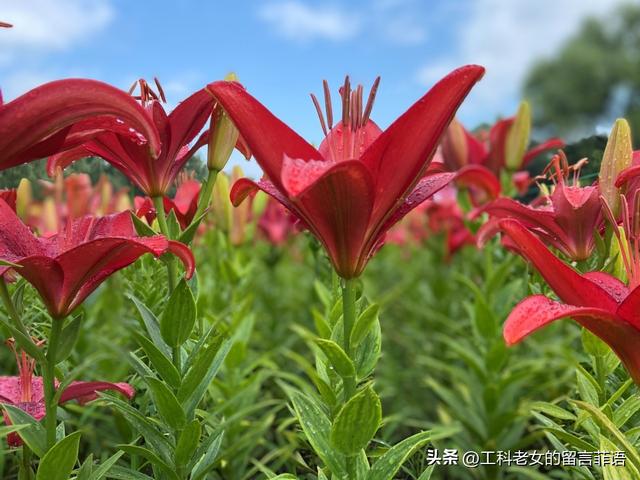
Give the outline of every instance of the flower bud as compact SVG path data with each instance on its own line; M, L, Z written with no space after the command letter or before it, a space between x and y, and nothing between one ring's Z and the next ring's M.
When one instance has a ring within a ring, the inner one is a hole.
M224 110L217 104L211 115L208 151L207 166L209 170L221 171L227 163L236 145L240 133ZM237 81L236 75L232 73L224 78L228 81Z
M531 126L531 114L528 102L521 102L515 118L510 128L506 138L505 147L505 165L509 171L514 171L519 170L522 166L524 156L529 142Z
M614 215L618 216L620 205L620 189L616 187L615 183L618 176L623 170L631 166L633 153L630 127L628 123L625 119L617 119L612 129L603 154L599 175L599 185L601 194L611 209Z

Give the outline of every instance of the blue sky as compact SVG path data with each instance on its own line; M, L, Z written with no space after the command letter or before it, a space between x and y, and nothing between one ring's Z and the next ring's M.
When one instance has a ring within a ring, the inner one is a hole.
M231 2L196 0L171 1L85 0L1 0L0 19L15 24L15 29L0 32L0 84L6 101L43 82L63 77L78 76L97 78L126 89L135 78L159 76L173 105L195 90L233 70L252 94L310 141L317 143L323 138L308 93L320 93L323 77L336 89L348 72L354 82L369 86L377 74L383 77L373 117L384 128L424 93L430 85L453 68L470 62L485 65L488 73L461 108L460 119L470 127L513 113L520 97L520 87L526 71L536 59L550 54L575 30L587 15L605 15L619 0L339 0L322 2L311 0L238 0Z

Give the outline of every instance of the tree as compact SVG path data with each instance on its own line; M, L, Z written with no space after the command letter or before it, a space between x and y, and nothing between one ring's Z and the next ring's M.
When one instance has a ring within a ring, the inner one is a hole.
M535 64L525 79L524 94L534 104L534 126L562 135L579 135L592 134L596 126L610 127L616 117L624 116L630 121L636 138L640 138L640 43L640 7L628 5L617 8L610 16L598 19L593 18L586 21L574 37L569 39L554 57L542 60Z

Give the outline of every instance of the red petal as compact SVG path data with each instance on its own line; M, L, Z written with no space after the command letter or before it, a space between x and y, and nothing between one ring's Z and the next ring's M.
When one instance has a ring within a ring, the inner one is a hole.
M541 295L536 295L527 298L518 304L511 313L505 323L504 332L504 337L507 343L511 345L518 342L526 336L556 320L571 317L609 345L621 360L636 383L640 385L640 351L637 347L640 341L640 330L631 325L611 311L597 308L587 308L561 304L553 301Z
M505 144L508 133L514 121L514 117L510 117L499 121L494 124L489 133L489 137L490 151L485 164L491 171L498 173L505 165Z
M116 391L131 399L135 394L135 389L130 385L126 383L96 382L87 382L77 381L71 383L63 392L60 397L59 404L65 403L71 400L78 400L83 403L93 400L97 398L97 392L108 390Z
M619 306L617 313L619 315L637 328L640 328L640 287L635 287L626 297Z
M201 89L184 100L173 110L169 116L170 130L170 144L163 147L164 153L169 161L173 161L177 156L181 148L188 145L202 129L209 118L213 109L214 102L210 95L205 89Z
M564 141L558 138L551 138L529 150L525 153L521 167L522 168L526 167L529 163L539 155L546 151L550 150L563 148L565 144Z
M472 197L476 205L483 203L488 200L496 199L500 194L501 190L500 181L492 171L482 165L476 164L469 164L459 170L456 177L456 183L467 187L472 187ZM485 193L482 196L478 195L478 189Z
M603 309L613 312L617 307L617 303L613 297L593 282L589 280L558 259L541 241L524 226L516 220L510 219L504 219L499 222L500 228L517 244L520 254L530 261L557 295L566 303L582 307L591 307Z
M565 237L564 231L555 223L555 217L553 212L549 210L545 210L524 205L510 198L503 197L495 200L481 209L493 217L504 219L505 218L513 218L529 228L535 228L543 230L553 235L562 241Z
M184 266L186 278L189 279L192 277L195 270L195 260L192 252L187 245L180 242L172 240L168 242L169 244L167 251L173 254L179 258L182 262Z
M484 75L484 68L472 65L460 68L452 72L437 83L434 87L403 114L385 131L377 139L365 152L361 159L371 171L375 184L375 203L372 219L372 224L382 224L397 203L408 195L424 173L437 147L441 137L458 108L473 86Z
M280 180L280 172L285 154L292 158L300 158L306 160L322 160L321 156L317 150L275 116L236 82L221 81L209 84L206 88L219 102L236 125L241 135L265 173L278 189L283 189Z
M583 276L591 281L609 293L609 295L615 299L618 304L619 304L625 300L629 294L629 289L623 282L607 273L598 271L584 273Z
M323 244L331 259L338 274L343 278L357 277L362 271L367 261L364 250L367 232L374 199L372 179L366 166L358 160L351 160L337 163L327 171L302 193L291 200L302 214L302 219Z
M0 107L0 169L4 169L57 152L64 137L58 138L50 145L45 144L38 150L38 156L34 156L34 152L25 154L30 148L81 121L98 116L111 115L121 119L144 135L149 140L149 146L153 152L159 152L159 137L151 120L144 110L131 96L120 90L98 81L81 79L69 79L51 82L36 88L16 99Z
M17 216L15 212L4 200L0 199L0 259L14 263L27 256L43 254L43 247L39 241ZM5 266L0 266L0 275L4 274L9 268Z
M618 176L614 185L619 188L630 180L640 175L640 165L635 165L623 170Z
M451 182L455 178L457 174L453 172L447 172L430 175L420 180L414 189L399 208L395 210L391 216L386 221L380 232L383 233L388 230L410 212L443 188Z
M535 295L526 298L516 305L505 322L503 334L508 345L512 345L517 343L527 336L556 320L569 317L575 318L588 316L600 318L607 322L617 322L615 315L609 311L603 309L579 307L564 304L554 301L543 295Z

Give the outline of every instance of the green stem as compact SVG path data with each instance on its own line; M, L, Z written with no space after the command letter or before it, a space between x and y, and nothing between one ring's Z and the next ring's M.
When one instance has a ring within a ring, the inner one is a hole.
M202 189L201 190L199 198L196 212L193 218L196 220L200 218L204 213L209 206L211 201L213 191L217 178L219 171L215 169L210 169L206 180Z
M161 232L167 239L171 239L164 209L163 196L154 196L152 199L156 212L156 216ZM168 277L168 286L169 294L174 290L176 283L176 272L174 260L171 255L165 255L165 263L167 267Z
M343 281L342 291L343 309L343 348L348 357L352 357L350 337L356 317L356 279L347 279ZM343 380L344 388L344 401L346 402L352 397L355 392L356 386L355 378L346 376Z
M44 422L45 426L48 448L51 448L56 442L56 437L57 403L55 400L55 367L57 363L57 351L64 319L52 319L51 329L49 337L46 358L43 367L43 377L46 413Z
M32 458L32 453L28 446L23 444L22 449L21 461L20 465L19 478L26 480L34 480L34 474L33 470L31 466Z

